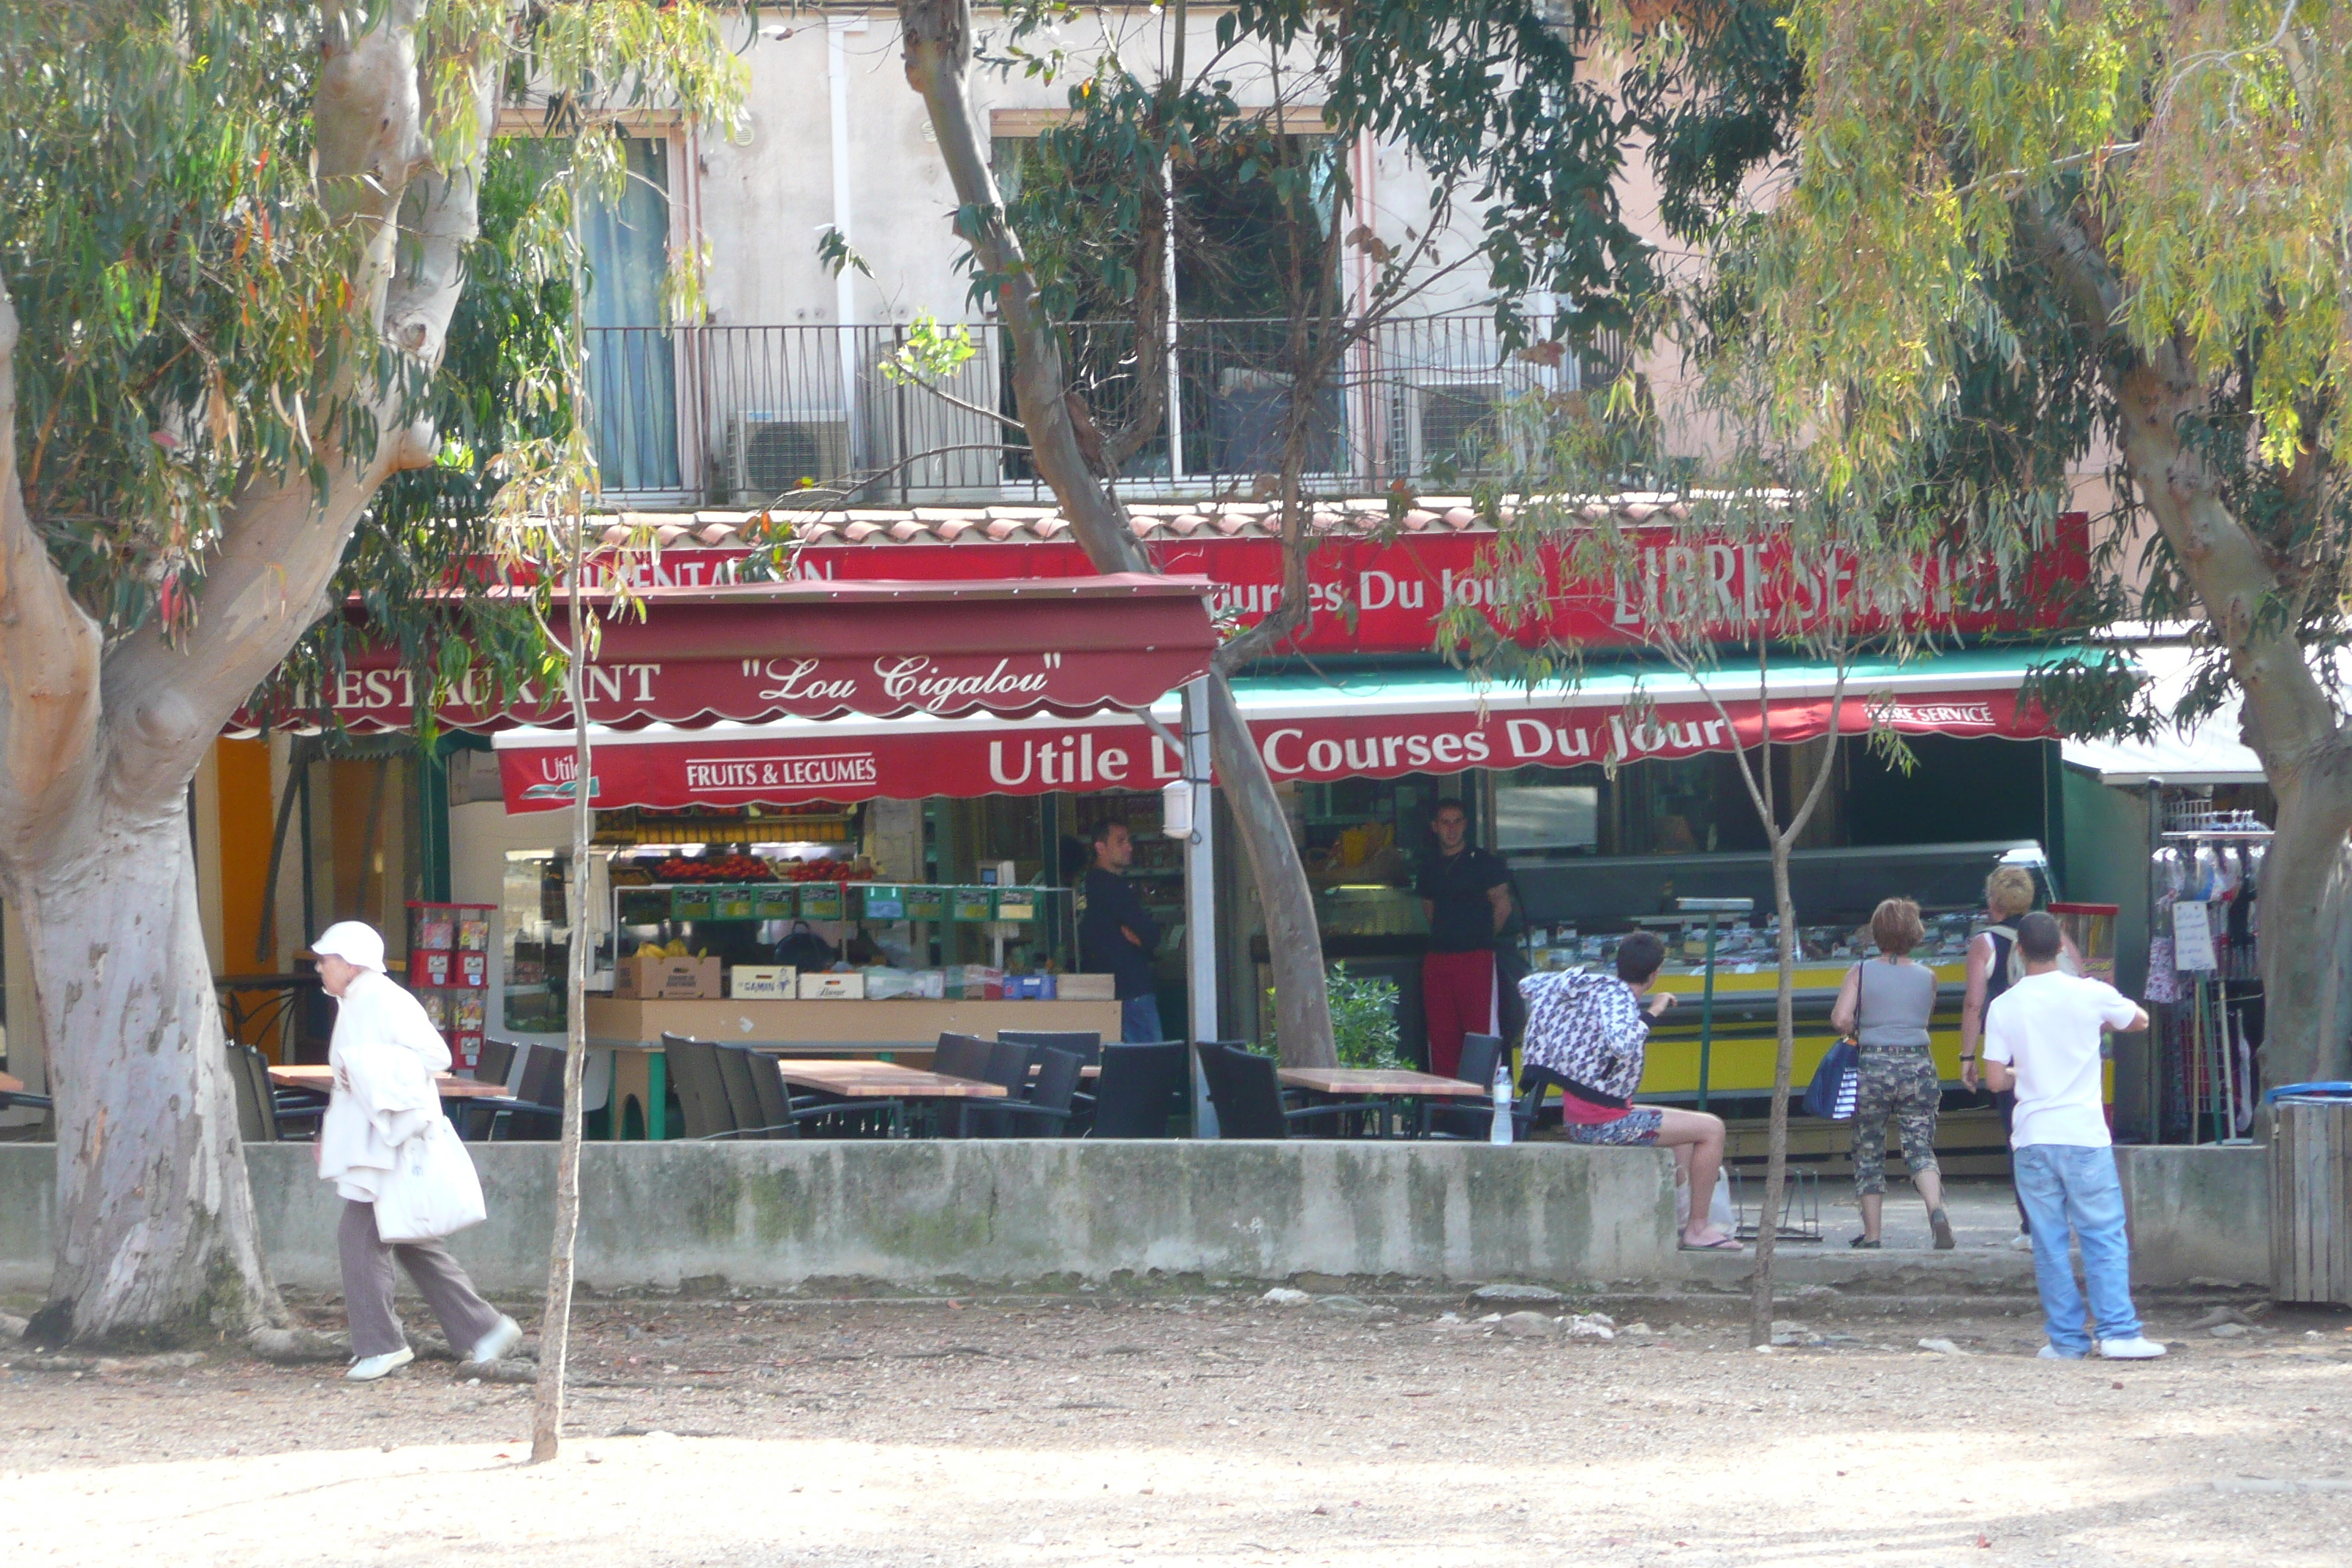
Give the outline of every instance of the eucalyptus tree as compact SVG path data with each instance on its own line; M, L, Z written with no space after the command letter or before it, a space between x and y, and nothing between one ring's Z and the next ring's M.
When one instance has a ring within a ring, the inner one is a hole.
M1622 325L1650 281L1651 252L1624 222L1616 196L1625 127L1605 83L1584 69L1601 35L1594 7L1495 0L1339 9L1296 0L1251 0L1217 13L1210 40L1194 40L1185 3L1153 8L1147 29L1076 70L1042 36L1076 10L1054 0L1014 0L992 67L1067 78L1069 119L1039 140L1049 178L1031 181L1009 206L978 132L969 86L975 52L971 0L900 0L903 55L956 191L955 233L968 246L974 294L998 310L1013 349L1012 392L1033 462L1097 570L1151 571L1118 495L1120 470L1166 424L1161 327L1176 280L1168 262L1187 249L1187 191L1263 191L1280 346L1267 363L1284 388L1276 471L1258 477L1260 496L1278 505L1284 579L1279 608L1223 647L1209 683L1214 763L1253 871L1265 919L1283 1058L1301 1066L1335 1060L1318 927L1297 846L1228 684L1234 670L1284 646L1313 615L1306 561L1315 542L1306 475L1349 353L1445 278L1466 274L1490 292L1505 343L1551 358ZM1428 219L1397 243L1356 216L1348 159L1329 155L1367 137L1405 152L1429 182ZM1081 354L1075 377L1065 327L1085 300L1127 321L1133 358L1118 378L1134 395L1107 403ZM1533 290L1557 294L1563 305L1538 344L1528 344L1519 303ZM1352 255L1367 271L1351 302L1340 277ZM1305 121L1328 136L1320 145L1292 133Z
M330 589L387 482L444 458L435 390L474 254L483 162L500 104L518 100L710 111L732 101L737 71L707 6L642 0L400 0L285 6L185 0L89 0L0 9L0 888L23 918L57 1098L60 1200L57 1267L34 1331L47 1342L154 1342L252 1328L278 1310L258 1247L200 919L186 812L188 784L214 739L331 604ZM542 228L518 242L553 268L563 241ZM582 166L613 155L593 126L571 144Z
M2352 9L2327 0L2115 0L2023 8L1976 0L1924 8L1893 0L1728 1L1688 6L1652 35L1653 58L1710 108L1744 105L1764 132L1720 161L1700 209L1748 271L1755 324L1777 351L1763 400L1777 428L1807 444L1818 470L1841 477L1899 474L1929 456L1976 453L1940 479L1956 515L1980 520L2063 504L2068 468L2106 463L2118 502L2111 566L2142 523L2148 545L2137 573L2116 572L2121 614L2194 622L2206 662L2180 710L2150 714L2109 658L2087 653L2050 672L2044 694L2070 724L2139 725L2200 717L2232 686L2243 693L2243 729L2278 797L2277 838L2262 887L2264 925L2296 938L2263 943L2268 1082L2341 1077L2352 1064L2352 728L2331 669L2345 636L2345 561L2352 558L2347 379L2352 372L2352 191L2344 153L2352 119ZM1774 68L1712 47L1730 18L1783 27L1788 51Z

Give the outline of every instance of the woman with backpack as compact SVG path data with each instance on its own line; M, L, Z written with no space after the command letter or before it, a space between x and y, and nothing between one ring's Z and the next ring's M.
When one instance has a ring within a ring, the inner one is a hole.
M1834 1028L1857 1039L1860 1056L1853 1156L1863 1230L1849 1245L1872 1250L1882 1246L1886 1122L1896 1119L1912 1181L1927 1208L1936 1250L1951 1250L1957 1244L1945 1211L1934 1142L1943 1085L1929 1052L1929 1029L1938 985L1933 970L1909 956L1924 938L1924 924L1916 901L1892 898L1878 904L1869 925L1879 953L1849 970L1831 1015Z
M1979 1056L1987 1008L2021 972L2021 962L2015 952L2016 921L2034 908L2035 888L2032 874L2022 867L2003 865L1993 871L1985 883L1986 910L1991 924L1971 939L1967 950L1967 985L1961 1018L1960 1076L1963 1086L1973 1093L1979 1089ZM1992 1093L2006 1142L2011 1132L2016 1097L2012 1089ZM2011 1247L2021 1250L2031 1247L2030 1223L2021 1197L2017 1202L2021 1227Z

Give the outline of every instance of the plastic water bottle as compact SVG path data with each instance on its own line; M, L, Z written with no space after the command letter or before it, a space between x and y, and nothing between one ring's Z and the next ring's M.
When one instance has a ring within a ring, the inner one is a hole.
M1490 1143L1508 1146L1513 1141L1512 1089L1507 1061L1498 1059L1492 1086L1493 1112L1490 1131Z

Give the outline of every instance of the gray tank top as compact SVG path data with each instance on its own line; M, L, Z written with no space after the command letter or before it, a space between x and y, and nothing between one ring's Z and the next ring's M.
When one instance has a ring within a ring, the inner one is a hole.
M1875 959L1859 963L1860 999L1857 1010L1857 1041L1864 1049L1927 1048L1930 1042L1928 1026L1937 1000L1937 980L1930 967L1916 962L1897 964Z

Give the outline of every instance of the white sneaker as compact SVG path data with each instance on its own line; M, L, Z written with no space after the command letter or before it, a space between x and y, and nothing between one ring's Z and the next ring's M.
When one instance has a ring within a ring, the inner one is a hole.
M2012 1237L2007 1244L2011 1250L2030 1252L2033 1247L2030 1234L2020 1232Z
M397 1351L359 1359L346 1372L347 1380L356 1382L370 1382L382 1379L394 1371L414 1361L414 1351L406 1346Z
M2098 1352L2104 1359L2156 1359L2168 1354L2168 1348L2165 1344L2137 1335L2128 1339L2098 1341Z
M2038 1352L2038 1359L2053 1360L2072 1360L2085 1359L2086 1352L2069 1352L2059 1350L2054 1344L2046 1342Z
M474 1345L467 1358L471 1363L487 1364L501 1360L521 1342L524 1332L511 1317L501 1316L497 1325Z

